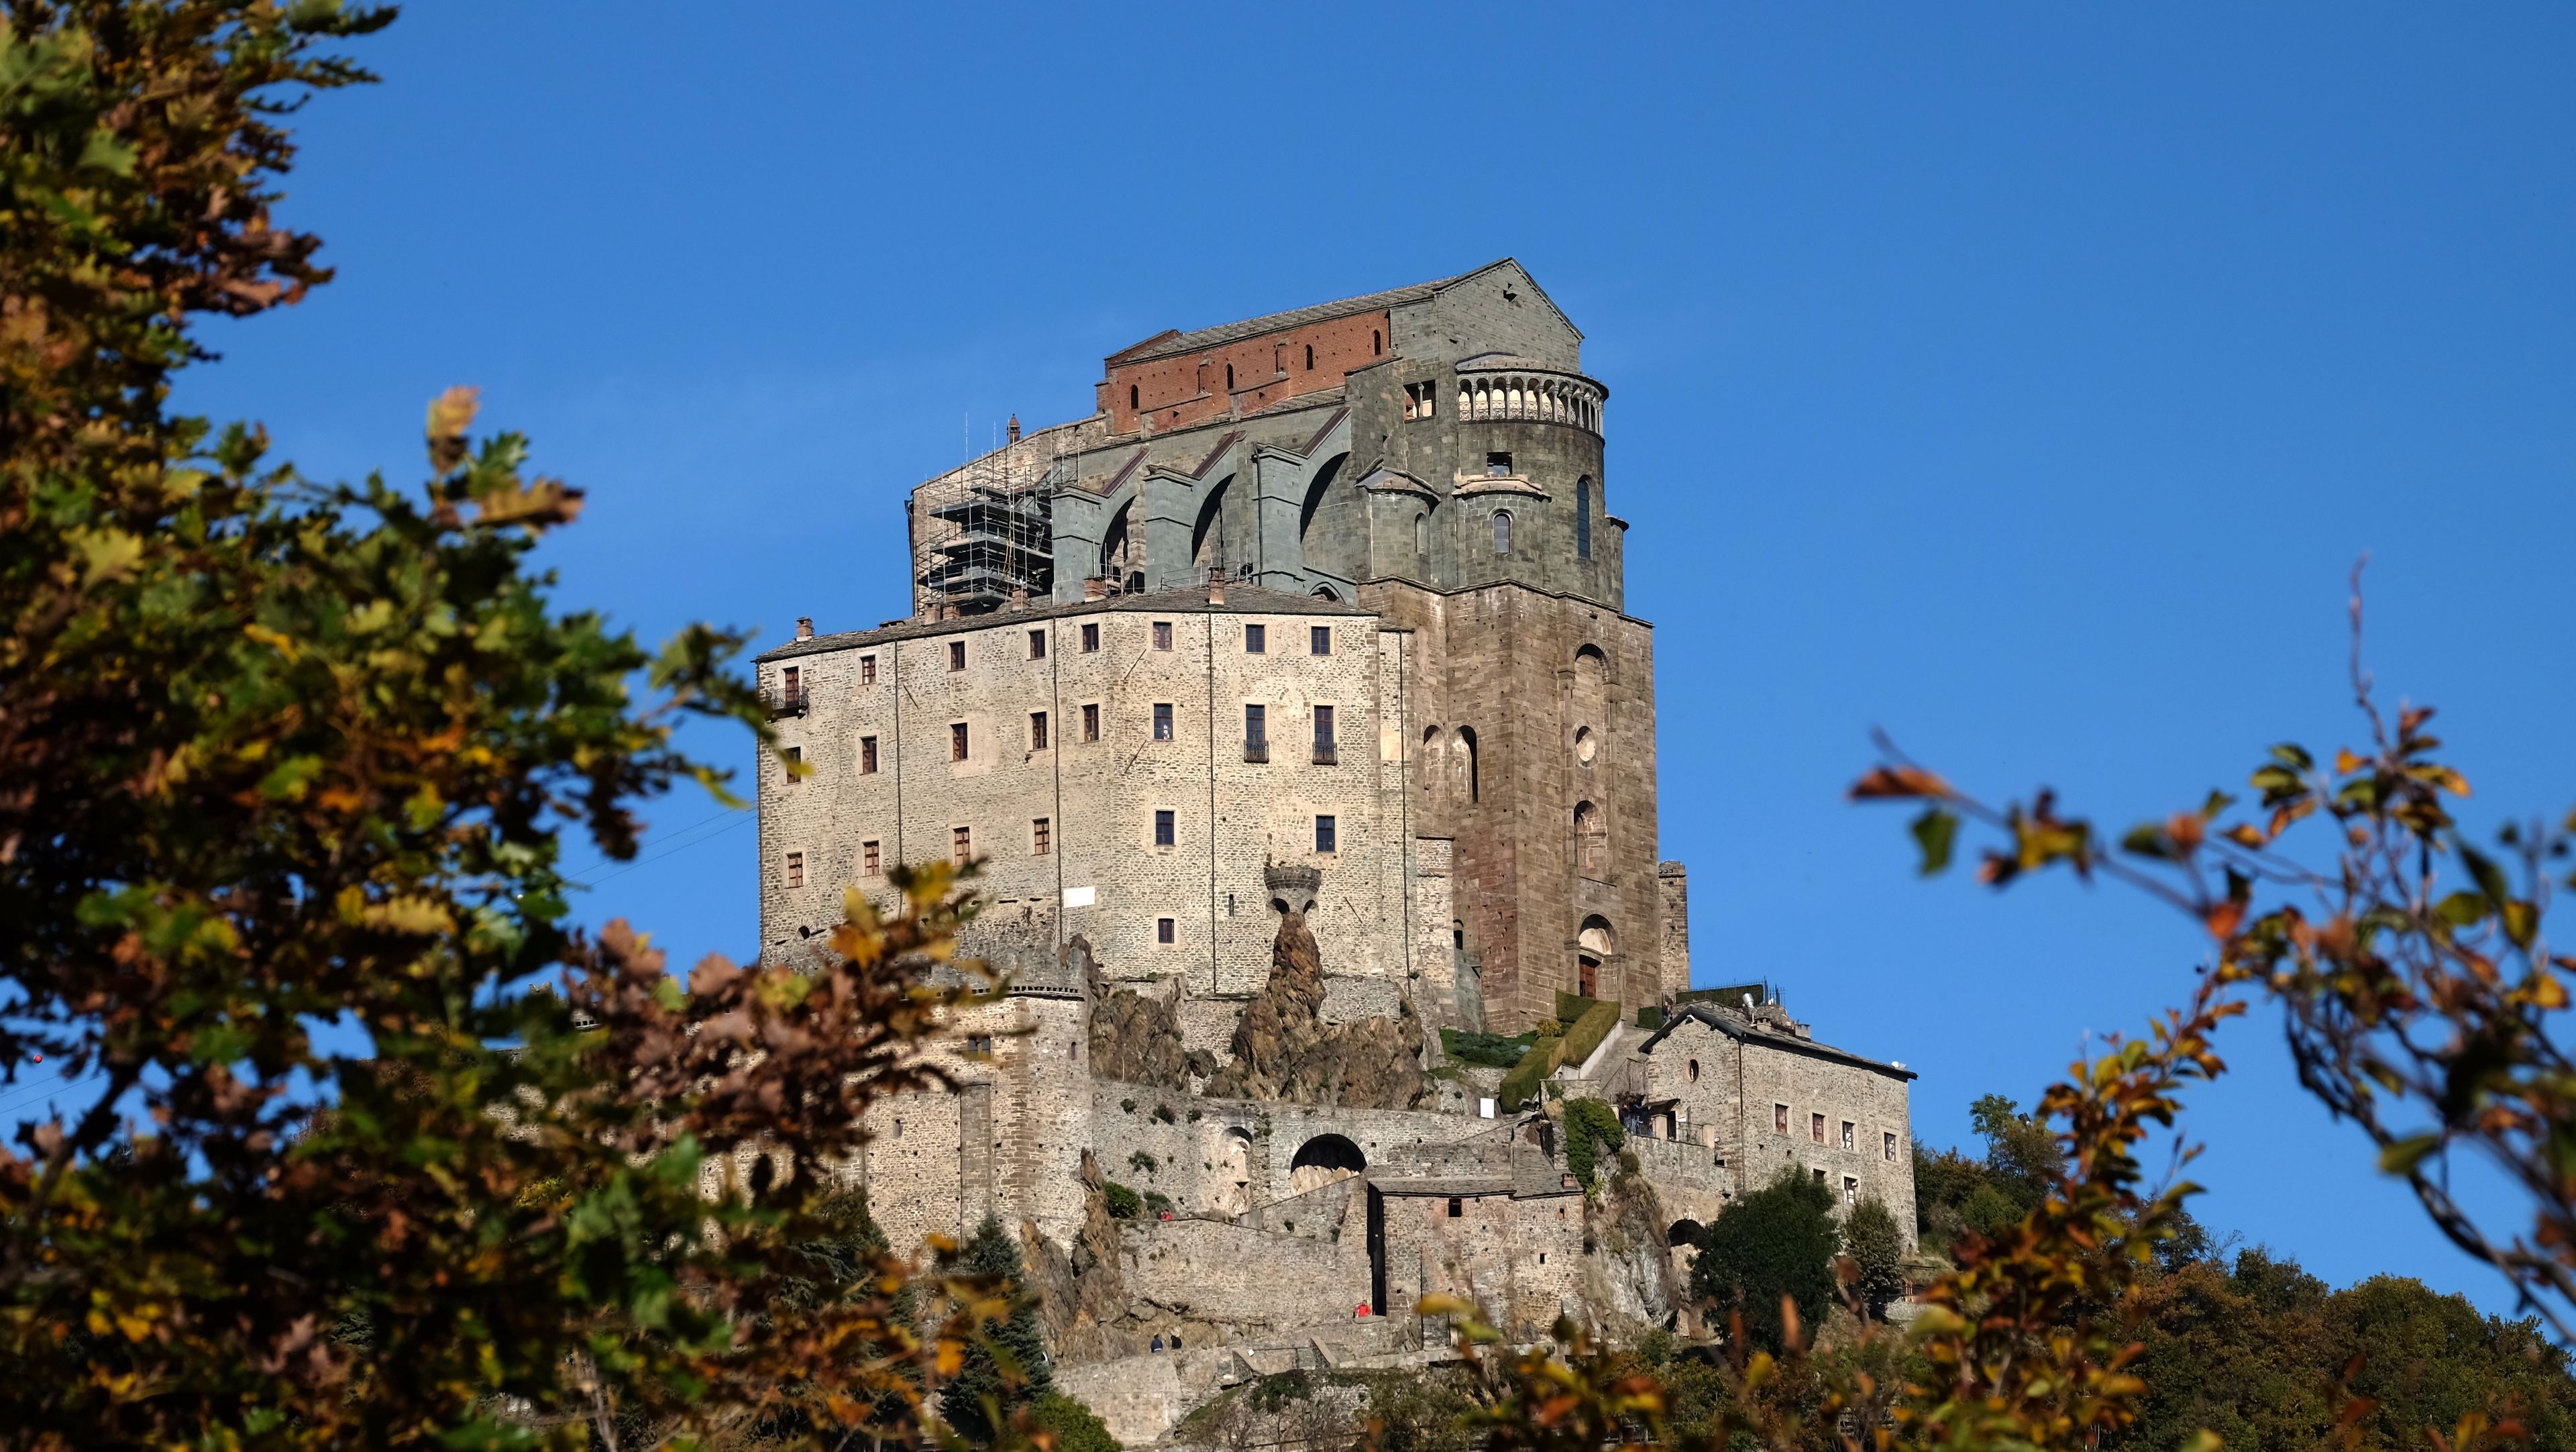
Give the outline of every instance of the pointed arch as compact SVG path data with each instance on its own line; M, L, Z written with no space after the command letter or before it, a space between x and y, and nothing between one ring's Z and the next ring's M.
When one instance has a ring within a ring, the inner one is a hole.
M1193 527L1191 542L1191 560L1194 568L1213 569L1224 564L1223 506L1236 476L1229 474L1209 490L1202 503Z

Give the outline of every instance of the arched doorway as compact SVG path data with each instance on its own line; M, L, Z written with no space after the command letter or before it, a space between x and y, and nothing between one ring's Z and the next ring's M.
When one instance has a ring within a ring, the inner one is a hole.
M1241 1128L1229 1128L1222 1137L1220 1155L1217 1165L1218 1207L1221 1212L1230 1215L1241 1215L1252 1207L1251 1170L1251 1136Z
M1596 914L1584 918L1577 936L1579 994L1586 998L1598 998L1600 968L1607 958L1617 953L1615 934L1606 918Z
M1365 1172L1366 1161L1358 1146L1343 1135L1326 1133L1307 1140L1291 1161L1289 1195L1298 1195Z
M1700 1222L1686 1218L1673 1222L1668 1231L1668 1245L1675 1250L1695 1249L1703 1228Z

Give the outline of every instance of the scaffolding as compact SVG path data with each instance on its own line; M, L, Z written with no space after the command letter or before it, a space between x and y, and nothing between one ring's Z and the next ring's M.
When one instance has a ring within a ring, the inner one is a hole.
M1073 461L1069 456L1049 457L1045 450L1059 440L1016 439L916 488L909 504L917 610L949 614L980 614L1000 609L1016 597L1044 602L1052 593L1055 574L1050 496Z

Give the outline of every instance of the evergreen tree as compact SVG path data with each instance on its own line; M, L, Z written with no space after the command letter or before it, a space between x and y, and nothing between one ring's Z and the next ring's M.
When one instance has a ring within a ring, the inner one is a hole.
M1832 1261L1840 1246L1832 1193L1793 1165L1768 1186L1730 1204L1703 1230L1691 1274L1691 1292L1712 1307L1714 1322L1724 1324L1729 1312L1740 1312L1748 1339L1763 1349L1778 1353L1786 1340L1780 1303L1790 1298L1806 1328L1817 1326L1837 1297Z
M958 1373L940 1390L941 1413L955 1432L980 1445L992 1444L998 1430L997 1417L1006 1421L1015 1410L1040 1400L1054 1390L1039 1325L1037 1298L1024 1289L1025 1270L1017 1241L989 1214L955 1259L955 1274L977 1282L1009 1307L1005 1318L986 1317L977 1329L981 1334L967 1345Z
M1905 1285L1902 1264L1905 1249L1903 1235L1893 1213L1877 1198L1862 1200L1852 1211L1842 1229L1847 1249L1858 1265L1858 1291L1872 1316L1883 1316L1886 1306L1903 1294Z

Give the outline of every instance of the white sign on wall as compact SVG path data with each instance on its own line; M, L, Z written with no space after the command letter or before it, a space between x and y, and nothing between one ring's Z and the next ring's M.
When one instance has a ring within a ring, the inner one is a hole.
M1091 886L1064 888L1063 897L1063 904L1067 909L1092 907L1095 902L1095 888Z

